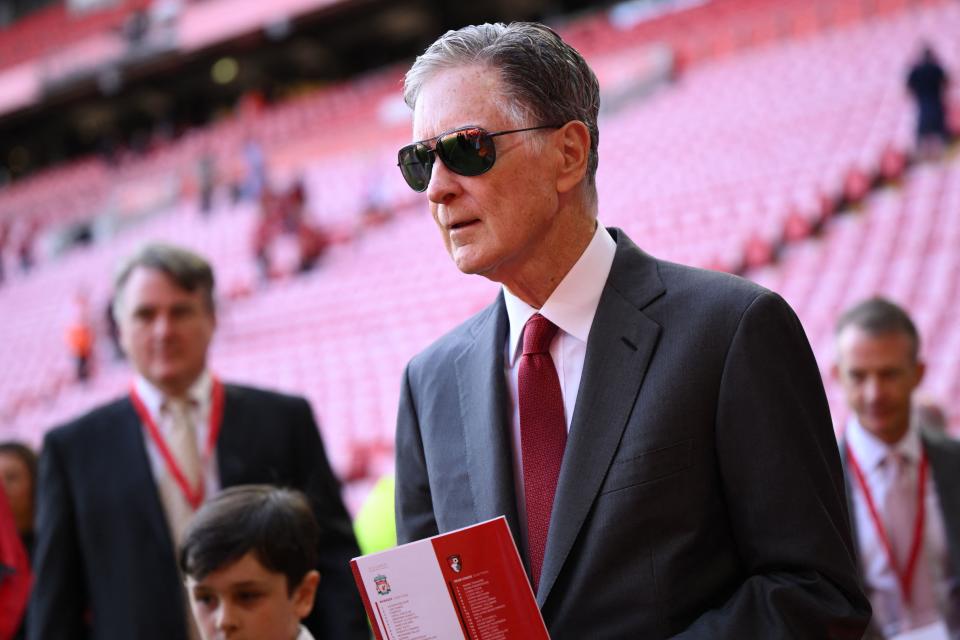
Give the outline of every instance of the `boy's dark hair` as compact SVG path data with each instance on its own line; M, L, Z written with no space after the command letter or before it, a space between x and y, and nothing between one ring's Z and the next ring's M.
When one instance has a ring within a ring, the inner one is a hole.
M268 571L285 574L288 590L292 594L308 572L316 568L320 533L319 526L305 496L298 491L265 485L244 485L226 489L201 507L186 529L179 556L179 563L183 574L200 581L212 572L230 565L250 551Z

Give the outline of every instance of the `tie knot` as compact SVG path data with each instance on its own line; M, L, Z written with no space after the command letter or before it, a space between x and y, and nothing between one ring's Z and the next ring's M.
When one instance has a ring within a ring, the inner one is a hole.
M182 420L189 420L192 411L195 407L196 403L191 399L171 398L167 398L163 403L162 407L165 412L179 421Z
M558 327L546 318L538 313L533 315L527 322L524 329L523 338L523 355L539 353L549 353L549 348L552 341L558 330Z
M902 473L908 470L911 465L911 461L910 457L901 451L893 450L888 453L883 462L893 473Z

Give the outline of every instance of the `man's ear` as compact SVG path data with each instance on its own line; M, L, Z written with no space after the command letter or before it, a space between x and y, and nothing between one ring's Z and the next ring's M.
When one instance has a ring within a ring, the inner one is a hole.
M577 187L585 178L587 171L591 146L590 131L583 122L575 120L567 123L554 134L558 139L557 144L560 145L561 163L557 178L557 192L566 193Z
M920 385L924 378L926 371L926 363L922 360L918 359L915 366L916 376L916 381L914 387L915 388Z
M321 577L319 571L313 570L306 574L301 582L295 589L293 595L295 610L301 620L307 617L312 610L318 585Z

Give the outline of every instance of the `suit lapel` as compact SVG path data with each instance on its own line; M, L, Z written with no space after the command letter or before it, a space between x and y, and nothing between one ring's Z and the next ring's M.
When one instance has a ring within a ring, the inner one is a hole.
M566 560L606 475L632 411L660 333L660 327L640 310L664 292L655 261L641 251L620 231L613 229L612 233L617 241L617 252L590 331L581 383L558 482L537 599L542 608Z
M923 433L923 444L928 456L934 483L947 536L947 545L954 575L960 575L960 489L960 466L956 455L951 455L951 451L937 442L935 438Z
M121 415L113 424L109 434L100 445L105 460L110 460L116 469L115 477L124 479L123 486L119 489L137 497L128 503L132 510L139 511L142 517L147 521L149 530L154 534L157 548L169 550L170 554L174 553L172 538L160 498L158 489L146 450L143 426L130 401L125 399L120 407Z
M856 514L856 507L853 484L854 480L849 467L847 449L849 445L844 438L839 445L840 458L843 475L845 494L852 541L857 566L862 583L865 579L865 573L861 557L860 546Z
M241 454L243 450L242 444L245 423L242 402L241 393L237 388L230 385L224 385L224 405L222 422L216 446L217 469L221 488L226 488L238 483L245 467L245 462Z
M520 541L512 465L512 447L508 431L506 383L504 369L504 354L507 337L508 320L502 292L477 327L473 340L455 360L455 366L458 386L461 423L464 430L467 463L477 520L484 520L502 515L506 516L515 540Z

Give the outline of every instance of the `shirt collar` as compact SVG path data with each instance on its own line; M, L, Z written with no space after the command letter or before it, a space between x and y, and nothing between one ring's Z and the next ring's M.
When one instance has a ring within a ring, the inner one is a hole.
M314 636L312 636L308 630L302 624L299 629L299 633L295 640L314 640Z
M504 296L510 327L508 350L508 360L510 367L514 365L518 354L523 328L531 316L538 312L568 334L586 344L600 298L616 254L616 243L604 227L598 222L593 237L581 256L547 299L541 309L535 309L503 287Z
M133 383L137 394L153 418L159 417L165 398L164 393L140 374L136 374ZM186 398L194 402L200 407L204 407L209 401L212 389L212 378L208 370L205 369L187 391Z
M866 473L878 467L891 452L897 452L912 462L917 462L921 457L922 444L918 427L912 420L908 431L902 439L893 445L889 445L878 438L861 425L855 415L849 419L846 432L847 446L851 447L859 464Z

